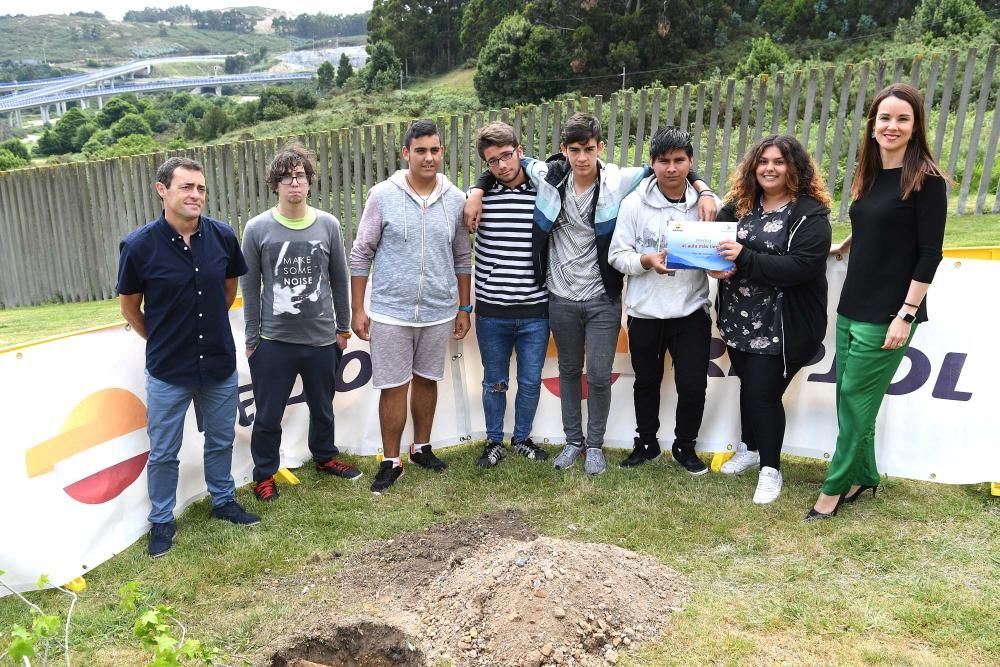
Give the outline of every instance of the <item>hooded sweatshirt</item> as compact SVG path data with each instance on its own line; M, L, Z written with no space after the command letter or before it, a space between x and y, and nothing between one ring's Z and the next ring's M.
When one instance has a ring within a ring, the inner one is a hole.
M465 195L442 174L438 174L436 187L426 201L412 190L406 181L407 170L399 170L369 191L350 256L351 276L371 276L370 317L376 321L422 326L446 321L455 317L458 294L456 274L471 274L471 245L468 233L462 222Z
M667 319L684 317L700 309L708 311L710 304L707 273L697 270L680 270L664 275L642 267L640 260L642 254L664 249L669 253L667 232L670 221L698 221L698 194L689 182L686 187L683 202L673 203L667 200L658 187L655 175L643 179L638 188L622 200L609 251L609 264L628 277L624 301L628 316L646 319ZM717 207L721 207L721 201L716 200Z

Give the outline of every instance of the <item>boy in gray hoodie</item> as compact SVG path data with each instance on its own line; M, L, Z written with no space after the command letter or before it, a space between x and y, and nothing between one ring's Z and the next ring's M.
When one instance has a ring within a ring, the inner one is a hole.
M404 134L402 156L410 165L370 189L350 257L353 331L362 339L370 341L374 387L381 390L379 412L384 457L370 490L378 494L388 489L403 473L399 446L406 419L406 408L409 385L414 385L411 406L415 437L408 456L411 463L441 473L447 466L432 453L429 441L437 397L437 381L444 378L445 355L450 337L461 340L470 329L471 297L471 243L462 219L465 196L439 171L445 151L435 124L430 120L416 120ZM369 312L365 310L364 296L370 273L372 282Z
M658 131L650 142L650 162L654 173L642 181L636 189L623 200L609 250L609 263L628 277L625 300L631 361L635 375L634 398L638 436L634 441L634 451L620 464L624 467L637 466L661 454L658 442L660 392L666 353L670 353L674 366L674 377L678 398L675 422L675 439L672 449L673 458L693 475L705 474L707 468L694 452L704 410L711 337L709 288L706 272L698 270L667 270L667 229L670 222L680 220L698 221L698 194L687 178L692 165L693 147L689 133L669 126Z

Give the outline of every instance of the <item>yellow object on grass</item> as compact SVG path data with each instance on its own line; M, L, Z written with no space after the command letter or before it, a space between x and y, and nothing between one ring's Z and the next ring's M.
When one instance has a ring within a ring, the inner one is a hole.
M78 577L62 586L66 589L76 593L80 593L87 589L87 583L83 577Z
M300 481L296 475L286 468L280 468L274 475L275 480L280 483L290 485L296 485L300 483Z

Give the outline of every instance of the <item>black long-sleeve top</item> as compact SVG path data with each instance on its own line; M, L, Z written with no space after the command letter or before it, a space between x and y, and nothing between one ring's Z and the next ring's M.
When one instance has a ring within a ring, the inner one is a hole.
M925 175L921 190L913 193L905 200L901 199L901 168L881 170L869 191L851 204L850 211L852 237L848 269L837 312L853 320L883 324L892 320L903 305L911 281L931 283L941 259L947 209L946 183L942 177ZM928 319L925 297L916 314L917 322L923 322Z

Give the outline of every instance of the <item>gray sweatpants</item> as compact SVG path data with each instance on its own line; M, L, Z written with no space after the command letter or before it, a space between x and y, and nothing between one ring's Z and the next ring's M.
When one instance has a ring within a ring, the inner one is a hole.
M567 443L585 444L589 447L602 447L611 403L612 369L620 328L622 308L620 297L612 301L603 291L598 297L584 301L572 301L550 293L549 308L549 324L557 347L562 418L565 436ZM581 375L583 371L585 353L586 361L588 422L586 441L582 429L582 396Z

